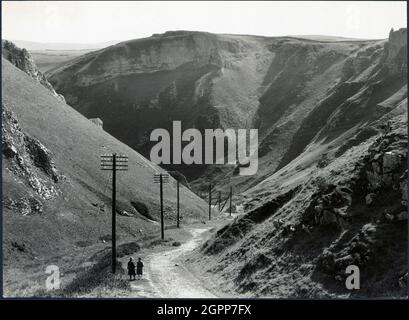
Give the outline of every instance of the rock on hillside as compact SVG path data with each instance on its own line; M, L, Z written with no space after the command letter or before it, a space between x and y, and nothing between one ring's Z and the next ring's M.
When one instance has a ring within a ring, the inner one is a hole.
M58 194L58 188L55 183L64 178L57 171L54 165L50 151L40 142L36 139L24 134L21 129L18 121L13 112L8 109L5 105L2 105L2 151L4 160L3 167L17 178L21 184L27 184L37 196L43 199L50 199ZM8 207L8 203L14 204L16 202L12 199L8 200L7 195L5 198L5 206ZM30 212L23 211L21 212L24 216ZM37 199L30 202L39 202Z
M407 29L402 28L396 31L395 32L392 28L389 35L389 40L386 46L388 52L387 57L387 61L390 66L402 66L402 69L407 68L407 63L406 59L407 55L407 48L406 44L407 36ZM395 73L403 70L396 69Z
M25 49L18 48L15 44L11 42L6 40L2 40L2 56L9 61L18 68L26 73L53 93L57 97L64 102L65 101L63 95L57 94L53 87L46 78L43 73L41 73L35 64L33 59L29 52Z

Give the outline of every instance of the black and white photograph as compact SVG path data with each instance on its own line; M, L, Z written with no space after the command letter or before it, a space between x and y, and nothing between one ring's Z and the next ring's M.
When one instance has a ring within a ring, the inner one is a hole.
M309 300L408 299L408 266L407 161L408 136L407 1L1 1L2 223L2 298L81 299L200 299L205 303L218 299L304 299ZM164 308L154 314L181 314L188 318L197 310ZM250 306L240 303L234 314L250 314ZM233 313L232 306L224 305L223 314Z

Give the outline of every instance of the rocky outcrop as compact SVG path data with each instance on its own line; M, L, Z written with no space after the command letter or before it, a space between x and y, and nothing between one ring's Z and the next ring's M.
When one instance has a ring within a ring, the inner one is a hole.
M407 220L407 151L406 147L407 135L396 132L391 132L388 124L386 133L377 138L373 144L368 148L368 154L363 157L362 162L357 164L359 174L350 181L351 185L353 198L340 196L339 199L348 199L344 212L349 219L345 219L340 223L339 214L332 213L330 222L345 230L345 237L340 237L320 254L317 260L318 269L333 276L335 280L343 282L346 276L345 269L348 265L356 265L362 268L367 268L371 264L376 264L377 255L386 248L393 248L393 245L406 243L405 235L400 232L406 228ZM361 225L358 232L352 237L347 237L348 232L359 226L359 220L368 222ZM394 275L394 286L404 287L398 275ZM322 212L323 208L314 207L316 213ZM336 203L332 203L330 208L337 208ZM367 210L357 209L363 206L367 206ZM320 199L325 199L327 195L322 195Z
M386 190L391 189L397 192L400 196L399 202L401 206L395 209L384 212L384 218L390 221L403 220L407 220L407 156L407 151L406 147L407 139L405 135L390 133L377 139L375 143L369 148L369 154L365 159L366 163L365 170L365 175L368 182L367 186L366 205L371 206L375 199L381 195Z
M332 274L337 281L344 281L346 276L345 271L347 266L352 265L363 266L373 258L374 251L373 247L378 240L376 237L376 225L370 223L363 226L359 233L346 243L341 250L336 247L340 244L337 242L332 246L324 250L317 260L317 267L325 272Z
M407 28L402 28L394 32L394 28L390 30L388 42L385 44L386 54L386 63L390 69L392 73L399 73L406 76L407 70Z
M4 105L2 105L2 139L3 167L12 174L13 178L29 186L35 195L24 200L15 199L11 199L7 202L10 207L33 208L32 204L42 201L33 199L39 197L44 200L50 199L59 194L59 189L56 183L65 178L57 171L54 165L51 152L38 140L25 134L21 129L18 121L15 115Z
M304 223L311 225L324 225L333 224L343 229L347 228L348 223L352 221L352 212L351 207L353 203L353 197L357 198L357 194L363 193L362 200L369 207L373 206L386 191L390 190L399 197L399 204L391 210L384 210L383 215L377 218L393 221L407 219L406 210L407 212L407 172L406 165L407 153L406 146L407 140L406 135L391 132L382 135L369 147L367 155L363 158L361 163L357 163L356 166L359 170L356 177L352 177L348 182L345 182L341 185L326 184L323 178L315 180L318 190L314 195L310 206L306 212L312 214L312 218L307 215Z
M406 165L405 161L406 157L405 142L404 137L395 135L381 136L369 150L370 154L366 160L369 164L366 170L366 174L368 181L368 189L372 192L376 192L385 187L392 187L395 189L400 189L401 178L404 173Z
M53 87L48 81L43 73L41 73L35 64L33 59L29 52L25 48L21 49L17 47L14 43L6 40L2 40L2 56L9 61L18 68L26 73L53 93L56 97L65 102L64 97L56 92Z
M16 200L6 196L4 199L4 207L11 210L15 212L19 212L22 216L25 216L37 214L42 214L43 212L43 206L42 201L32 196L26 196Z
M370 67L377 64L377 60L384 55L385 51L384 50L385 43L384 47L381 42L371 46L366 46L359 50L353 55L346 59L343 66L342 71L343 80L347 80L358 75L363 72Z
M342 227L349 219L348 215L347 210L352 203L352 195L353 191L349 188L344 186L339 186L331 185L326 187L326 189L319 192L320 196L317 196L314 200L312 205L314 208L314 223L317 225L329 225L333 224L338 225Z
M28 153L35 166L43 171L47 175L52 178L54 182L59 182L59 176L53 162L51 152L40 142L36 139L25 135L24 138L24 142Z

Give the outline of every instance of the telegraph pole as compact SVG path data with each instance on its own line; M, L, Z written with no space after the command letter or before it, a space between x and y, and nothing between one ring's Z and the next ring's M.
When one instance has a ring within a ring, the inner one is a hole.
M209 184L209 190L208 188L209 196L208 202L209 208L209 220L211 220L211 205L212 197L211 192L212 194L212 186L213 185Z
M169 181L169 175L167 174L155 174L154 177L154 182L160 184L160 201L161 221L161 238L163 241L164 237L164 221L163 202L163 183L168 183Z
M115 152L111 155L101 155L101 170L107 170L112 171L112 212L111 231L112 255L112 260L111 264L112 268L112 273L115 274L116 270L116 171L128 171L128 157L123 155L117 155Z
M112 175L112 223L111 221L112 229L111 233L112 235L112 241L111 239L112 247L112 273L115 273L116 269L116 153L114 153L112 159L113 159L112 164L113 164Z
M229 196L230 200L230 206L229 211L230 217L232 214L232 186L230 186L230 198Z
M180 187L179 180L177 180L177 228L181 227L180 226L180 201L179 203L180 199Z
M164 237L164 221L163 204L163 178L161 173L160 175L160 202L161 220L161 238L163 241Z

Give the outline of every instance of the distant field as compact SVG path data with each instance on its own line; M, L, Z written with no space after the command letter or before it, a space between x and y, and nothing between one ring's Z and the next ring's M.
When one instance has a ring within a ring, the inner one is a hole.
M355 41L373 41L377 39L368 39L356 38L352 38L336 36L315 35L291 35L293 36L288 36L290 37L303 39L316 41L333 42Z
M68 61L79 56L87 53L94 50L92 49L85 49L83 50L30 50L30 52L33 57L36 64L40 71L44 73L60 64Z

